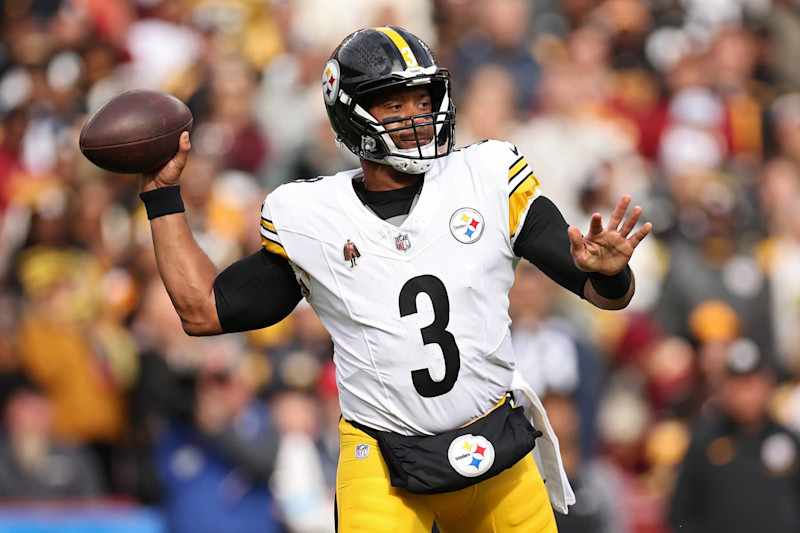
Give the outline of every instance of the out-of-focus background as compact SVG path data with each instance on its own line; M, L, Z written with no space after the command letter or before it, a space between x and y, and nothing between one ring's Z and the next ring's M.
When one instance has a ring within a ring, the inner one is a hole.
M182 182L187 215L197 240L219 268L259 249L259 206L267 192L284 182L353 168L358 161L335 147L320 93L321 69L338 41L357 28L396 23L428 41L453 78L458 146L491 137L516 143L568 221L585 229L592 212L608 215L623 192L631 194L655 229L634 254L637 294L624 312L601 312L558 287L529 264L521 264L512 294L513 334L523 372L545 399L579 498L570 522L558 517L563 531L669 533L676 478L693 432L724 409L736 359L755 360L764 385L744 383L750 406L800 433L800 49L800 1L783 0L1 0L0 58L0 531L189 532L332 531L338 409L329 337L305 301L284 322L263 331L204 339L185 336L156 271L149 229L133 176L108 174L91 165L78 150L78 135L87 116L114 94L133 88L156 88L180 97L194 112L193 151ZM762 448L762 464L782 466L795 444ZM711 464L726 463L734 448L709 448Z

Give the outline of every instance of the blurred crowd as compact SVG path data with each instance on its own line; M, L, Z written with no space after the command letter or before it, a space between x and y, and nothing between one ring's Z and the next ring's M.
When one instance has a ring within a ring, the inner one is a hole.
M136 176L107 174L82 158L77 139L86 117L113 95L132 88L162 89L184 100L193 112L192 154L182 182L186 213L198 242L220 269L259 248L259 207L265 195L283 182L354 168L358 161L335 146L320 92L321 70L337 42L356 28L392 24L405 27L429 43L452 76L460 147L489 137L516 143L567 220L585 231L594 211L607 218L622 193L630 193L655 229L632 258L638 292L627 310L598 311L557 286L528 263L521 264L511 297L512 331L521 369L546 402L579 501L567 517L557 516L563 532L653 533L720 530L717 506L735 502L729 520L772 513L780 523L756 530L795 531L776 499L800 509L798 442L800 431L800 61L800 1L794 0L13 0L1 0L0 19L0 501L124 499L158 507L174 532L332 531L338 408L329 337L305 301L282 323L262 331L197 339L185 335L157 273L147 219L138 196ZM750 488L737 498L723 491L740 482Z

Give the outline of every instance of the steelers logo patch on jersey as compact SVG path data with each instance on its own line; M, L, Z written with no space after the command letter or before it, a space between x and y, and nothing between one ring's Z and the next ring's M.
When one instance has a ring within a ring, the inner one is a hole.
M449 447L448 454L448 458L453 469L464 477L477 477L489 470L493 463L495 458L495 451L493 445L485 437L478 435L467 434L459 436L454 439Z
M450 230L453 236L460 242L466 244L470 244L479 240L483 233L485 223L482 215L474 209L470 208L461 208L454 213L450 220Z
M331 59L326 65L322 75L322 88L325 101L327 105L332 105L338 96L340 71L338 62L334 59Z

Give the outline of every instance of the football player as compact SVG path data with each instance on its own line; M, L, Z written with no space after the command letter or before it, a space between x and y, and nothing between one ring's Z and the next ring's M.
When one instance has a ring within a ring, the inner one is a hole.
M188 334L207 335L266 327L282 320L304 296L332 336L341 410L340 451L336 496L339 531L430 532L434 520L442 531L556 531L552 508L564 513L575 498L563 470L557 442L538 399L516 372L509 331L508 294L519 258L526 258L569 291L603 309L625 308L634 293L634 277L627 264L634 250L651 229L649 222L636 231L642 208L636 207L626 216L631 199L624 195L605 226L595 213L586 235L567 223L546 196L525 157L510 143L492 140L454 150L455 115L448 71L439 66L427 45L405 29L390 26L360 30L342 40L325 67L321 80L324 101L337 142L361 158L360 168L334 175L288 183L270 193L263 204L260 230L264 248L218 273L193 239L183 212L178 183L191 145L185 133L177 156L157 173L142 177L142 198L148 210L160 274ZM542 474L530 452L535 443L540 453Z

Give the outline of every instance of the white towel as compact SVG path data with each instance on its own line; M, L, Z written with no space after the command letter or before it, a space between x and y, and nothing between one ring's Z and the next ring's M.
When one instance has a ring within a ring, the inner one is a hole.
M548 495L553 508L563 514L568 514L568 506L575 503L575 496L568 479L564 468L557 437L548 419L544 408L538 396L520 373L515 369L510 389L521 394L515 394L515 404L523 407L525 414L535 428L543 432L543 436L537 439L536 447L540 460L540 466Z

